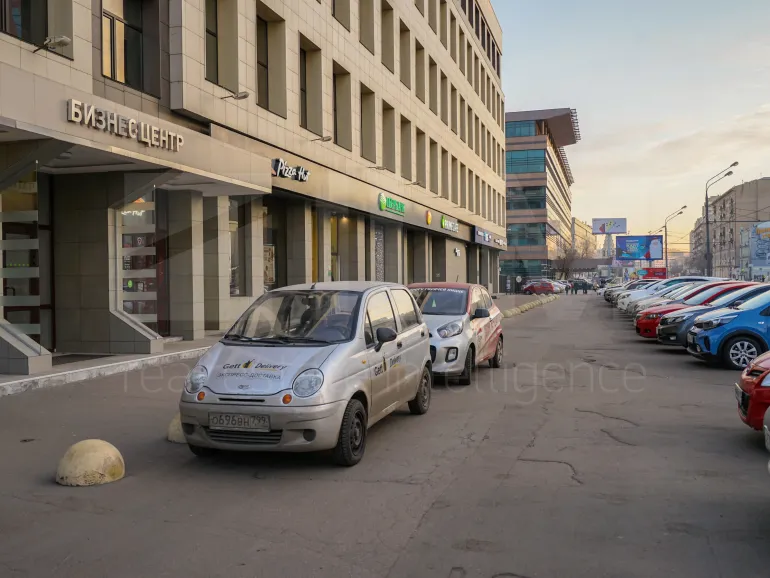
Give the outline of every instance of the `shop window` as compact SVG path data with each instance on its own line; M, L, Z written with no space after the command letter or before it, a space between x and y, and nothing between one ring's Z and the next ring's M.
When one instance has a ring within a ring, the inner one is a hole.
M264 263L264 288L266 292L286 285L286 225L285 202L269 198L263 198L263 241Z
M156 206L157 196L154 191L124 206L118 213L118 225L121 241L121 249L120 253L122 265L121 277L122 291L122 307L124 311L153 330L159 332L158 301L159 287L158 262L158 244L159 236Z
M247 221L246 206L244 203L231 199L229 203L230 258L230 296L241 296L246 294L246 281L247 273L245 249L246 247L246 229Z
M0 0L0 31L13 36L21 40L42 47L47 35L47 0Z
M217 13L218 7L218 0L205 0L205 74L206 80L215 84L219 83L218 62L218 17Z
M142 0L103 0L102 29L102 53L103 75L138 90L144 90L143 75L143 59Z

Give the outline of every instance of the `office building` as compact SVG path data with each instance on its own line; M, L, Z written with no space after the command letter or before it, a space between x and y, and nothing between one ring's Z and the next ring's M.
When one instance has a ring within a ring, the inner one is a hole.
M497 290L498 253L505 248L504 101L500 78L502 33L489 0L351 0L286 2L281 0L31 0L27 2L0 1L15 17L0 19L0 209L3 292L0 328L0 373L33 373L51 368L51 352L101 355L162 352L166 337L196 340L209 331L223 331L264 290L311 281L372 279L386 281L471 280Z
M593 234L593 229L589 224L577 218L573 217L571 227L571 243L570 248L577 257L582 258L593 258L597 257L597 236Z
M572 246L571 186L574 181L564 148L581 140L576 111L566 108L547 110L509 112L505 114L506 221L508 250L501 255L501 274L528 278L554 275L554 262Z

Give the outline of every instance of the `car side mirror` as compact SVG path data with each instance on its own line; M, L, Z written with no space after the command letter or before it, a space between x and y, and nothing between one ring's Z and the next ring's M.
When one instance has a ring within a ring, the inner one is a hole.
M474 311L473 318L473 319L484 318L488 318L490 317L490 313L488 309L484 308L478 308Z
M376 332L376 338L377 342L375 346L375 351L379 352L383 345L385 343L394 341L397 337L397 333L391 328L387 327L379 327Z

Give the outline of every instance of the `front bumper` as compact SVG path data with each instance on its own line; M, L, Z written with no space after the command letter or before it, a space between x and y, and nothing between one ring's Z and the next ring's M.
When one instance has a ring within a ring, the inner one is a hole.
M659 319L652 320L643 318L636 321L635 326L636 324L637 333L641 336L647 338L657 338L657 328L659 321Z
M656 330L656 335L658 343L665 345L686 346L687 344L686 339L687 331L689 330L684 321L676 324L666 325L665 326L659 325Z
M430 341L430 347L432 363L432 370L435 375L444 376L456 376L462 374L470 342L469 338L465 334L461 334L448 338L444 338L432 337ZM452 361L447 361L449 357Z
M191 445L223 450L240 451L263 451L306 452L332 449L336 445L343 416L347 404L345 400L321 405L301 407L223 404L180 401L180 411L182 426L187 442ZM209 428L209 412L235 413L239 414L267 416L270 421L270 432L260 432L245 430L213 430Z
M770 388L760 386L743 378L740 383L735 383L735 393L738 404L738 412L739 416L744 423L755 430L762 431L765 414L770 404Z

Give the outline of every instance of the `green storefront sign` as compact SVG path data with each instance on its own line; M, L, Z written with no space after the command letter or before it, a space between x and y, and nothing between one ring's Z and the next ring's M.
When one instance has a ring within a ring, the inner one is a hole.
M379 206L380 210L404 217L405 211L405 204L402 202L386 196L384 193L380 193L378 199Z

